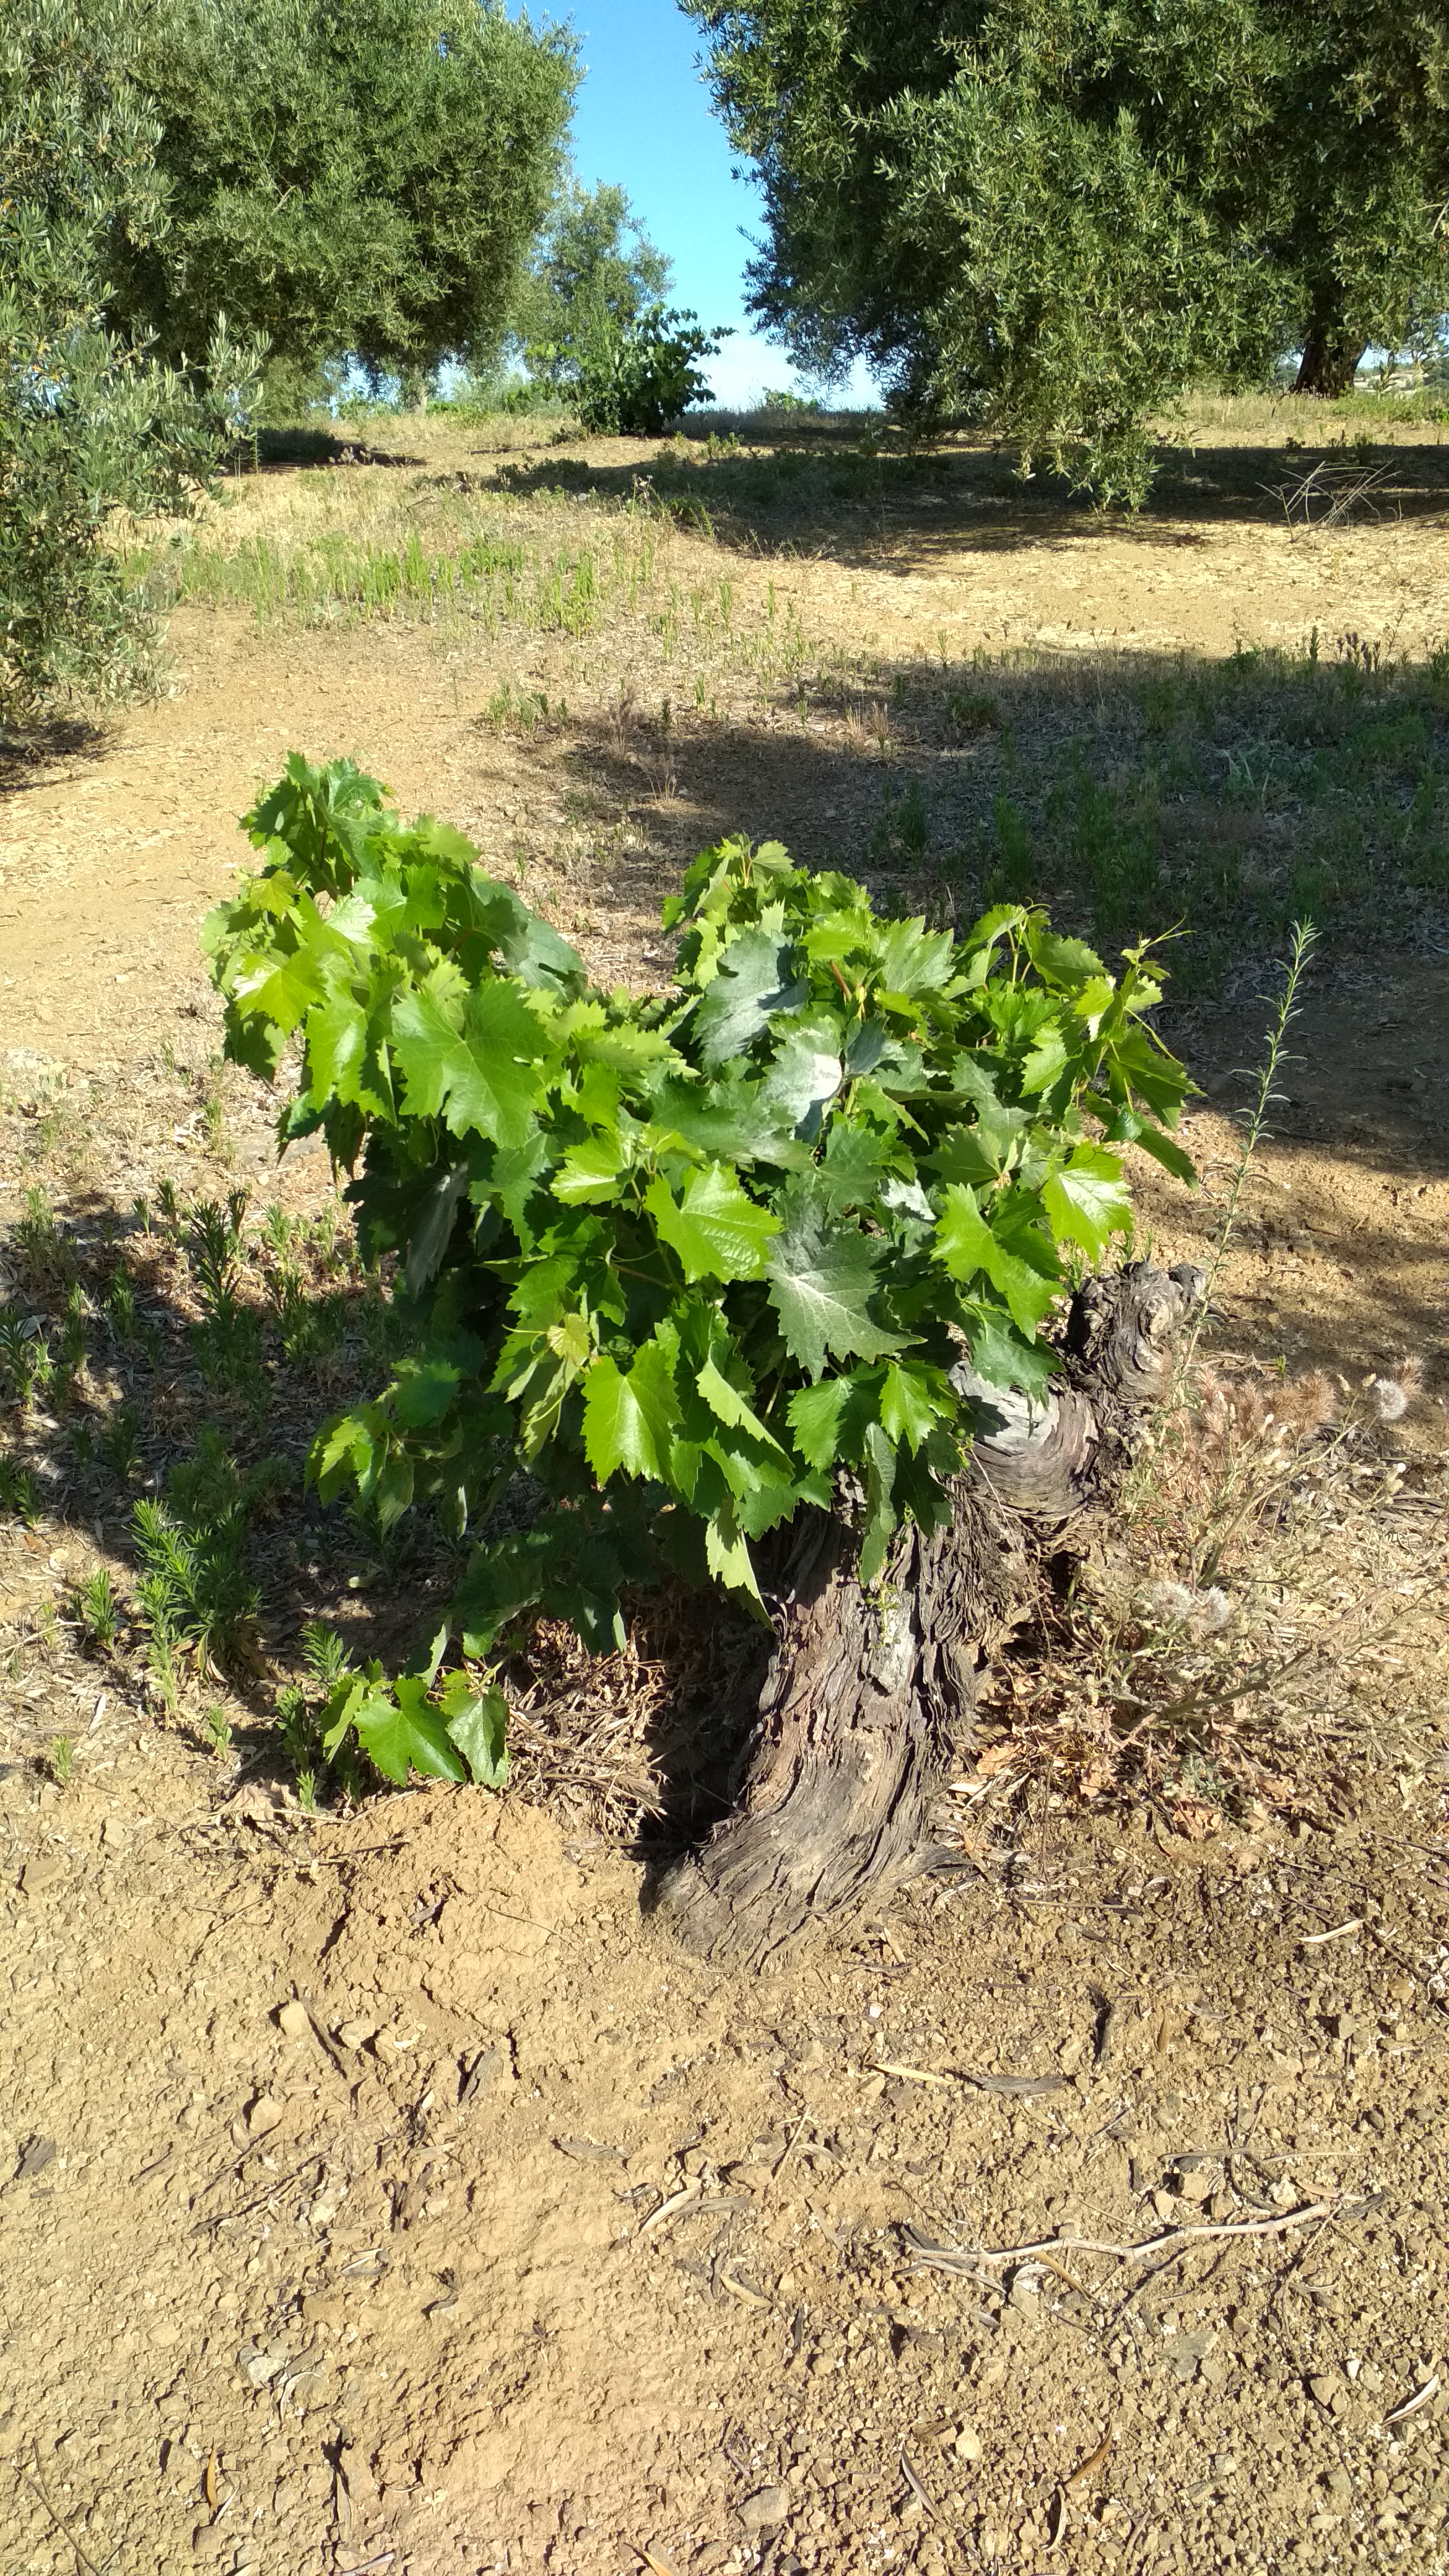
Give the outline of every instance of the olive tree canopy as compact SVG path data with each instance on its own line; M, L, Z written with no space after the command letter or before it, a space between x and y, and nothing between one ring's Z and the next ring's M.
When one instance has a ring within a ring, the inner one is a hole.
M155 161L168 198L166 234L137 248L117 243L112 315L133 337L148 332L173 364L198 353L219 312L237 329L265 333L275 358L309 361L354 352L372 372L422 377L448 355L485 360L500 344L561 174L577 70L572 37L487 0L161 0L143 12L137 69L160 129Z
M752 268L753 306L803 366L829 374L863 354L917 411L966 412L1062 461L1106 494L1135 498L1148 478L1145 417L1194 382L1260 383L1287 351L1301 351L1300 391L1343 391L1369 342L1400 348L1431 336L1449 298L1449 8L1422 0L1078 0L683 0L709 37L709 75L732 142L755 160L764 190L768 238Z

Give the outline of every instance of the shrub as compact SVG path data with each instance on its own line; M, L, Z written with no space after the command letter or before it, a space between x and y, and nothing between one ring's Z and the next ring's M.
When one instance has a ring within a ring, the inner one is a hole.
M572 363L556 373L585 429L593 433L644 437L659 435L690 406L710 400L710 389L699 369L699 361L712 355L724 333L700 330L694 314L654 304L626 323L605 317L583 333L571 354Z
M103 327L106 254L113 238L154 245L165 233L166 207L153 164L159 130L131 79L134 27L124 8L105 0L81 14L66 0L23 0L0 32L0 513L0 716L28 716L57 691L115 692L145 668L148 620L105 537L114 512L182 508L214 469L242 420L255 385L260 352L217 330L200 387L150 362L143 347L127 347Z
M961 936L877 915L865 890L843 875L796 870L780 845L727 840L698 858L663 917L680 939L674 984L648 999L597 991L562 937L480 869L470 843L430 817L406 829L350 761L315 770L296 756L246 821L264 865L206 926L231 1057L272 1081L300 1045L300 1079L278 1122L284 1140L320 1131L343 1166L365 1257L395 1261L409 1348L378 1397L323 1426L311 1462L324 1497L353 1487L387 1525L424 1498L476 1546L449 1616L469 1655L486 1656L533 1609L569 1618L592 1647L622 1640L620 1587L673 1570L729 1586L759 1608L755 1547L806 1505L843 1510L859 1523L863 1578L874 1581L900 1518L939 1526L978 1409L998 1386L1044 1395L1057 1359L1042 1332L1072 1273L1132 1225L1119 1147L1135 1140L1180 1174L1191 1169L1170 1137L1187 1079L1144 1024L1161 986L1140 950L1114 980L1091 951L1018 904L1001 906ZM493 1515L521 1468L529 1506Z

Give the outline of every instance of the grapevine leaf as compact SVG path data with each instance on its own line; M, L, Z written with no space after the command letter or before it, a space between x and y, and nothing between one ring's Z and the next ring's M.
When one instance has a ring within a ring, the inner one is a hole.
M1053 1021L1039 1029L1034 1042L1022 1064L1019 1078L1022 1094L1030 1096L1046 1092L1068 1068L1070 1058L1065 1036L1059 1023Z
M1040 1343L1028 1344L1014 1331L1004 1310L981 1301L967 1303L962 1309L975 1373L990 1384L1018 1388L1035 1397L1044 1397L1059 1364L1049 1346Z
M391 1393L396 1418L405 1428L424 1429L442 1420L457 1397L462 1377L461 1367L440 1357L421 1362L407 1360L396 1368Z
M419 1297L440 1269L454 1230L458 1205L467 1190L470 1176L468 1163L462 1160L450 1170L441 1173L429 1191L420 1214L412 1222L405 1272L409 1296Z
M662 1178L651 1183L644 1203L660 1237L678 1256L690 1285L707 1276L725 1280L757 1278L764 1270L767 1246L779 1230L779 1219L749 1198L736 1179L717 1162L688 1175L681 1205Z
M829 1213L834 1216L851 1207L870 1204L897 1151L892 1140L869 1129L837 1119L831 1123L823 1162L819 1169L819 1186Z
M643 1351L627 1377L609 1355L601 1355L589 1369L584 1384L584 1446L590 1467L601 1484L618 1469L658 1481L666 1480L670 1424L657 1365L647 1368Z
M329 1094L374 1116L392 1119L394 1104L378 1077L378 1066L367 1016L350 991L343 991L312 1007L306 1019L306 1064L309 1094L320 1104L325 1104Z
M552 1195L567 1204L603 1203L617 1196L619 1178L626 1162L625 1152L617 1138L602 1134L587 1137L565 1155L551 1183Z
M827 1356L874 1359L905 1347L900 1337L874 1322L867 1304L876 1284L882 1246L853 1227L832 1223L823 1197L796 1190L788 1201L785 1225L772 1250L768 1268L771 1298L789 1354L816 1381L823 1375Z
M886 925L880 953L880 978L888 990L913 1000L930 991L937 991L949 981L955 966L955 942L949 933L925 931L924 915Z
M1105 1130L1106 1142L1134 1142L1176 1177L1190 1186L1196 1186L1198 1175L1190 1158L1174 1140L1148 1120L1128 1109L1115 1115Z
M707 1521L705 1527L706 1560L710 1573L729 1588L743 1594L763 1619L764 1613L747 1541L731 1511L722 1510Z
M981 1213L974 1193L968 1186L951 1185L944 1194L944 1207L935 1235L935 1255L949 1275L966 1285L983 1274L1005 1299L1019 1330L1029 1338L1052 1305L1058 1283L1039 1274L1029 1263L1004 1248Z
M402 1786L410 1769L426 1776L461 1782L469 1776L465 1759L450 1737L443 1718L427 1705L427 1683L420 1677L400 1676L391 1692L359 1686L345 1704L348 1721L365 1755L386 1778Z
M532 1067L541 1050L540 1024L525 1001L501 981L479 986L470 998L465 1029L460 1033L429 993L404 995L393 1010L393 1046L406 1081L408 1114L415 1117L443 1116L455 1136L475 1131L504 1146L522 1146L531 1131L537 1083Z
M572 995L583 991L588 980L580 957L553 927L523 904L513 892L474 869L472 876L478 926L496 951L506 971L524 983Z
M1044 980L1075 990L1103 977L1102 959L1081 940L1052 933L1046 929L1041 916L1037 915L1027 926L1023 943L1034 967Z
M473 1689L466 1674L457 1671L449 1676L440 1700L447 1736L462 1756L473 1779L477 1784L499 1790L506 1785L510 1765L506 1747L507 1703L496 1683L479 1692Z
M775 936L760 929L743 932L729 945L719 971L696 1005L692 1025L700 1061L707 1070L716 1070L743 1053L777 1014L799 1008L808 999L808 987L790 976L787 947Z
M888 1544L898 1518L894 1500L896 1454L879 1425L871 1425L866 1433L866 1515L859 1562L860 1581L867 1586L874 1584L883 1568Z
M699 1371L696 1383L699 1392L718 1420L727 1427L747 1430L777 1456L783 1458L785 1454L743 1396L722 1374L711 1359L706 1359Z
M838 1031L827 1021L789 1030L777 1051L762 1086L762 1098L775 1106L798 1134L812 1139L818 1132L822 1107L836 1095L843 1078Z
M797 1448L811 1466L822 1471L859 1458L867 1425L877 1416L879 1372L858 1370L797 1390L788 1403L788 1416Z
M880 1423L891 1440L904 1442L913 1451L921 1446L940 1417L951 1410L949 1399L943 1404L940 1397L946 1392L938 1379L934 1385L930 1374L911 1364L902 1365L893 1361L887 1366L880 1401Z
M1058 1236L1077 1242L1093 1259L1100 1257L1113 1233L1130 1232L1133 1221L1131 1204L1118 1157L1100 1146L1084 1145L1077 1148L1066 1163L1042 1183L1040 1196Z

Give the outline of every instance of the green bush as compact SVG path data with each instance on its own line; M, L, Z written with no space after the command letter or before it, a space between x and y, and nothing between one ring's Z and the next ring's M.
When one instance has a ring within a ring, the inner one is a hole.
M429 817L406 829L351 762L313 770L298 756L246 821L264 865L207 923L230 1057L273 1081L300 1047L299 1085L279 1115L283 1139L320 1131L345 1167L364 1256L395 1261L408 1350L377 1397L321 1429L311 1467L325 1498L353 1488L387 1525L423 1499L476 1545L449 1617L470 1656L489 1656L531 1610L568 1618L595 1648L621 1637L620 1586L675 1572L722 1582L759 1606L753 1547L808 1504L855 1515L864 1580L876 1580L901 1518L939 1526L986 1386L1045 1391L1057 1361L1043 1331L1073 1273L1132 1225L1119 1148L1135 1139L1179 1175L1191 1170L1170 1136L1187 1078L1144 1025L1161 987L1141 951L1115 980L1085 945L1053 935L1042 914L1005 904L960 936L876 914L864 889L842 875L795 870L780 845L729 840L702 854L664 914L680 945L671 988L647 999L593 990L573 949L478 866L470 843ZM531 1506L494 1514L521 1469Z
M596 434L646 437L659 435L688 408L712 398L698 363L712 355L724 333L702 331L692 313L654 304L626 323L604 317L581 335L556 377L587 431Z
M255 388L260 351L235 343L222 323L212 335L208 367L194 382L151 362L144 347L126 346L103 326L108 250L116 237L154 246L165 235L167 206L153 163L159 130L133 81L134 21L124 7L99 0L82 14L67 0L21 0L0 31L0 542L0 717L28 717L59 691L112 694L144 671L150 630L139 593L129 587L106 532L114 513L184 508L210 476L244 419Z

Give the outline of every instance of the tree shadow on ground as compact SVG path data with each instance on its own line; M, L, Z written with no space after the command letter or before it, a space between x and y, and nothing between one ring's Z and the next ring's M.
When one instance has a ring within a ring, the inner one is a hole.
M299 467L355 466L420 468L430 460L420 454L377 447L356 433L302 425L259 429L254 442L248 442L238 451L233 470L241 474L278 472Z
M33 721L0 731L0 796L12 796L47 784L57 763L101 760L112 747L113 733L102 718L66 710L36 717Z
M1062 476L1039 468L1023 480L1018 451L1005 442L959 437L911 446L897 434L822 421L769 432L750 424L747 447L690 426L654 451L631 441L617 463L559 453L500 464L496 481L521 496L558 490L651 506L749 553L819 554L846 564L891 569L881 550L909 538L914 558L1072 546L1102 535L1148 549L1193 545L1221 525L1290 527L1303 532L1385 519L1438 518L1449 504L1449 448L1436 443L1383 443L1328 432L1310 418L1292 443L1162 444L1153 488L1139 514L1103 510Z
M1110 958L1145 934L1164 935L1171 982L1161 1027L1228 1121L1248 1109L1294 920L1315 918L1322 942L1271 1123L1309 1249L1332 1267L1316 1276L1311 1313L1294 1314L1296 1263L1287 1227L1234 1337L1247 1350L1289 1328L1297 1360L1348 1366L1366 1341L1391 1352L1437 1348L1443 1287L1442 1196L1449 1169L1449 863L1449 697L1441 673L1242 654L1218 665L1149 657L1030 657L964 675L921 669L886 670L875 693L810 686L801 706L768 705L753 723L622 704L541 747L553 790L581 816L623 816L629 845L601 854L588 893L595 914L614 914L648 981L668 974L669 942L642 929L698 850L731 833L783 840L797 862L863 876L885 908L964 923L1000 900L1045 904L1058 928L1087 938ZM883 750L859 721L868 701L889 727ZM1283 796L1262 797L1282 762ZM1413 812L1438 817L1416 839Z

